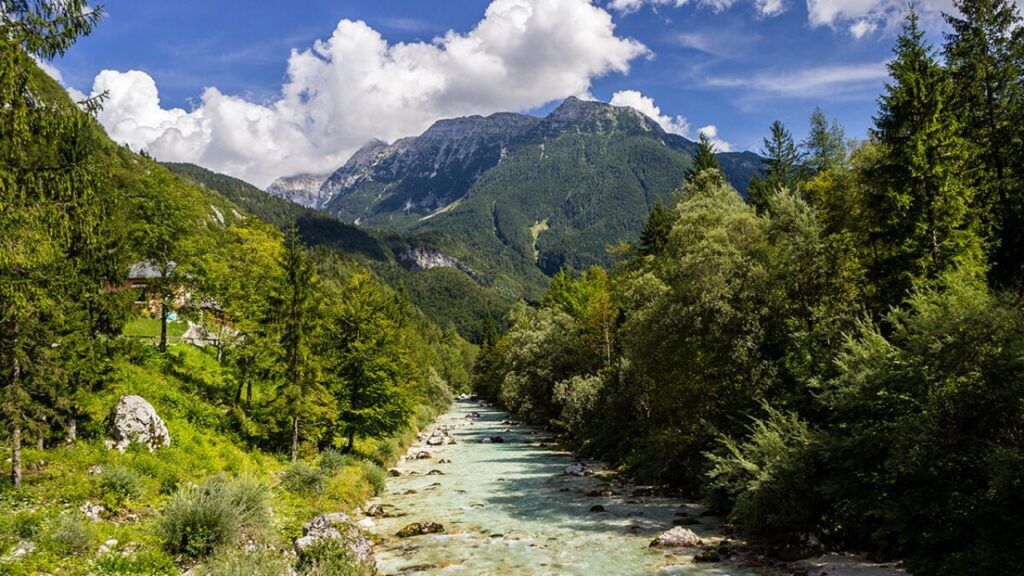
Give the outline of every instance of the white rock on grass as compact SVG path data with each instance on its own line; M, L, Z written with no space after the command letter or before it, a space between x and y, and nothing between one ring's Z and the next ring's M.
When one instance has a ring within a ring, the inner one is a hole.
M371 573L375 573L375 560L372 544L346 514L338 512L325 514L318 516L303 526L303 536L294 541L294 548L297 555L301 557L305 551L314 545L324 540L336 540L350 552L353 560Z
M122 452L132 443L136 442L141 444L151 451L161 447L171 446L171 438L164 422L149 403L142 396L128 395L122 397L115 406L109 417L111 440L107 445Z

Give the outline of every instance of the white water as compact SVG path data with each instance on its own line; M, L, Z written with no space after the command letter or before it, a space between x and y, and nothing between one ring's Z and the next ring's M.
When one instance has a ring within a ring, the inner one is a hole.
M693 550L671 550L648 548L650 541L659 533L670 528L684 501L667 498L633 498L628 487L612 485L597 477L582 478L563 476L564 467L574 460L568 454L537 446L547 435L533 428L500 424L507 414L462 402L438 420L437 426L446 426L457 444L439 447L416 447L432 452L433 458L399 463L398 469L419 474L389 478L388 491L380 500L388 513L402 516L379 519L371 531L384 540L377 547L378 564L382 574L509 575L557 575L620 576L664 574L703 576L745 574L729 564L705 565L692 563ZM439 521L447 529L445 533L401 539L393 535L410 522ZM688 526L706 540L719 538L711 526ZM609 497L585 496L586 491L609 487L619 494ZM480 444L482 437L501 435L506 443ZM483 418L474 421L465 418L470 411L478 411ZM589 511L592 505L602 504L607 512L595 513ZM445 474L433 477L426 472L437 469ZM451 460L451 464L438 464L441 459Z

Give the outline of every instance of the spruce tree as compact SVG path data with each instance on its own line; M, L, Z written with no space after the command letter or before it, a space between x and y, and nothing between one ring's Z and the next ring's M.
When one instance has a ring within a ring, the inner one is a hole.
M806 154L806 169L811 174L817 174L841 165L846 160L846 140L844 128L836 121L829 123L824 113L820 108L816 108L810 119L810 132L802 144Z
M964 181L967 153L956 119L950 112L952 85L948 76L938 62L920 27L917 12L910 11L894 50L895 56L888 66L890 79L880 100L873 134L883 148L882 158L874 169L876 189L869 199L874 221L877 259L872 266L882 299L889 304L899 302L909 291L915 280L935 278L941 272L969 260L975 241L965 226L972 189Z
M640 254L644 256L652 256L661 254L667 244L675 218L673 212L669 209L659 200L655 204L651 210L641 234L640 249Z
M708 136L703 133L699 136L697 153L693 156L693 165L687 170L686 179L689 180L702 171L712 169L722 171L716 156L714 144Z
M770 137L763 139L763 149L761 153L765 158L763 176L756 176L750 184L748 194L751 203L760 213L768 208L771 197L781 189L795 189L800 183L802 155L789 130L779 121L774 121L770 128Z
M952 109L958 116L962 136L970 143L973 155L970 171L972 185L978 190L976 202L983 231L994 244L991 256L993 277L999 285L1015 284L1024 290L1024 184L1024 151L1020 127L1024 117L1024 34L1020 27L1022 20L1015 3L1009 0L957 0L954 5L959 14L946 14L945 18L951 30L946 36L944 52L953 83Z

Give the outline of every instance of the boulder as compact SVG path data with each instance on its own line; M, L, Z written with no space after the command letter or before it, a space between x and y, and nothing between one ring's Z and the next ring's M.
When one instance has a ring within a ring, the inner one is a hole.
M106 510L105 506L98 504L94 504L89 501L87 501L79 507L79 511L88 519L92 521L101 521L101 516Z
M442 475L444 474L441 470L435 469L431 469L427 474L429 476L433 476Z
M605 512L605 509L603 505L593 505L590 509L591 514L592 513L598 513Z
M505 441L502 436L490 436L488 437L484 437L481 441L481 443L504 443Z
M575 462L565 467L564 475L573 476L589 476L593 474L593 470L584 462Z
M376 574L375 560L372 544L346 514L338 512L323 514L315 518L303 526L303 536L294 541L294 547L296 554L300 557L312 546L324 540L332 540L336 541L349 551L352 559L371 574Z
M402 476L402 471L396 468L392 468L387 471L388 476L393 477L398 477Z
M418 522L407 525L396 533L396 536L403 538L436 533L444 532L444 528L442 524L435 522Z
M142 396L132 395L122 396L108 417L112 441L108 442L108 446L123 452L132 442L136 442L144 446L150 451L163 447L171 446L171 438L164 422L149 403Z
M691 530L681 526L677 526L665 532L664 532L651 542L650 547L698 547L702 545L702 540Z
M696 563L713 563L721 561L721 557L717 551L713 550L704 550L695 554L693 561Z
M385 515L384 509L382 505L378 503L370 505L365 512L366 516L371 517L381 517Z
M426 459L430 459L432 456L430 452L426 451L420 451L415 454L415 459L419 460Z

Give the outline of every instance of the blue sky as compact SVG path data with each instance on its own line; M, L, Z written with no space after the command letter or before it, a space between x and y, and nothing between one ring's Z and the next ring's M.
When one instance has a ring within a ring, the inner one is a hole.
M313 1L288 4L263 0L243 2L109 0L102 25L55 65L66 85L85 94L104 88L114 96L100 119L115 138L165 159L194 161L265 186L277 174L328 171L370 137L389 139L417 133L440 116L508 110L542 112L563 97L574 94L639 107L673 129L694 139L701 128L713 125L722 144L736 150L757 150L771 120L781 119L801 138L815 105L842 121L850 136L863 136L870 125L903 2L895 0L563 0L509 0ZM933 0L920 3L936 42L940 41L938 11L948 8L948 0ZM331 44L322 51L310 50L318 40ZM473 31L485 19L486 31Z

